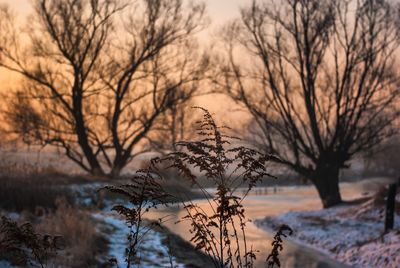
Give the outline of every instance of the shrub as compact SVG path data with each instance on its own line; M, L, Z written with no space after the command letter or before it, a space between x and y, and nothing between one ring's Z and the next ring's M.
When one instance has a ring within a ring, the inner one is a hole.
M120 204L114 205L112 209L125 218L127 224L130 230L127 238L128 240L128 246L126 249L126 258L127 268L129 268L134 261L138 254L138 250L141 242L148 231L155 225L160 226L160 222L150 222L144 220L144 216L150 209L155 208L160 204L165 205L170 196L166 193L158 182L161 178L157 173L153 172L149 169L145 169L141 170L138 170L132 178L131 183L118 186L107 186L103 188L115 194L121 195L130 201L130 207ZM116 262L116 260L111 260L111 262Z
M56 209L54 212L46 213L42 218L40 223L36 227L37 231L43 233L57 234L59 236L63 237L64 245L64 250L55 258L51 260L53 265L57 267L95 267L95 259L94 259L100 245L95 245L98 241L95 225L89 214L81 211L67 203L65 199L59 197L56 201Z
M283 242L282 237L287 237L288 235L292 235L293 231L288 225L282 224L284 225L281 225L277 233L275 234L274 239L272 243L272 249L266 260L268 267L269 268L274 268L275 265L279 267L281 267L281 263L279 259L279 252L283 250Z
M253 149L242 146L234 146L230 141L239 139L228 136L221 132L222 127L217 126L211 114L205 109L197 107L203 111L203 119L198 123L199 127L197 132L201 139L198 141L178 142L179 151L169 153L165 157L152 159L154 164L168 162L170 168L175 168L196 187L200 189L209 206L208 208L203 208L191 201L183 203L187 213L182 220L190 220L192 237L191 241L195 243L197 249L202 249L212 258L216 267L252 267L255 257L255 251L247 245L245 228L247 220L242 202L252 188L264 177L273 177L267 172L265 164L273 156L263 154ZM202 176L213 183L217 189L216 195L212 195L199 183L198 176ZM237 189L243 186L247 186L247 192L242 196ZM199 170L200 175L194 175L193 169Z
M41 267L45 267L48 259L58 248L57 243L59 237L47 235L43 235L36 233L31 223L26 223L20 224L7 218L2 216L0 220L0 257L5 258L17 265L24 265L28 264Z

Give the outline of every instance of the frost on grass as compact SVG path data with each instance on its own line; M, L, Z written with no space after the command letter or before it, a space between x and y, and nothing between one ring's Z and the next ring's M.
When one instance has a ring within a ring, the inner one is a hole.
M267 229L275 228L282 224L290 224L294 232L293 237L296 242L307 245L331 255L335 259L355 267L397 267L400 262L400 216L396 214L395 221L395 226L394 230L386 234L383 233L384 227L384 209L373 206L372 201L360 205L344 206L317 211L297 212L291 212L278 216L270 217L254 222L260 227Z

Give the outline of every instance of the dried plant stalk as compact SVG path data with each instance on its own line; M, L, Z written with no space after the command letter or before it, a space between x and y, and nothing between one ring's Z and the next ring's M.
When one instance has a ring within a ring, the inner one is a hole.
M180 150L170 153L164 157L153 159L153 164L164 162L169 163L169 168L175 168L196 187L201 190L205 199L207 200L208 208L203 208L193 202L184 202L184 207L187 213L181 221L189 221L191 225L190 231L193 235L191 241L195 244L197 249L202 249L213 259L216 267L252 267L254 259L256 258L255 251L247 245L245 229L246 223L245 210L242 203L251 189L264 177L274 177L267 172L266 163L274 156L262 154L256 150L242 146L235 146L231 141L240 139L226 135L221 130L228 127L219 127L208 110L200 107L194 107L203 111L203 118L198 123L197 135L201 138L197 141L181 141L176 144ZM199 176L204 177L216 185L216 192L213 196L198 181ZM238 187L247 187L245 195L238 195ZM195 175L193 171L197 169L201 175Z
M126 249L126 260L127 268L130 268L138 254L138 250L141 242L152 227L156 225L160 226L161 219L157 222L144 221L144 216L150 209L155 208L159 205L165 205L170 195L166 193L158 182L162 178L156 173L148 169L143 169L137 171L133 177L131 183L118 186L107 186L103 188L113 193L121 195L129 200L130 205L128 206L121 204L114 205L112 209L125 218L127 224L130 230L128 237L128 245ZM116 260L112 258L111 262L115 262Z

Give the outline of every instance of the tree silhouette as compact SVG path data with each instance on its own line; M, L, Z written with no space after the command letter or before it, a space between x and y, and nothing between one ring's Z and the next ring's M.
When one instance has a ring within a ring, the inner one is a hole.
M2 16L5 26L0 30L1 40L0 66L20 74L25 78L23 86L8 105L7 117L13 131L23 136L27 142L43 145L49 144L63 149L68 157L89 173L102 175L107 174L116 175L138 154L143 152L141 143L145 142L155 123L170 106L187 101L195 94L208 66L208 59L197 51L193 36L204 27L204 5L193 3L185 7L181 0L145 0L126 4L116 0L35 0L35 15L23 33L19 33L9 16Z
M149 138L151 148L156 151L162 154L168 153L172 151L178 151L177 142L184 140L188 140L193 139L194 135L192 129L194 124L198 119L193 111L193 106L191 100L183 104L171 105L162 116L160 121L155 127L157 131L155 132L153 136Z
M399 93L394 65L394 54L398 46L398 38L393 9L386 1L368 0L357 1L313 0L307 1L295 0L269 1L261 4L255 1L248 7L241 10L241 20L229 25L225 40L229 57L220 77L216 82L236 101L246 108L253 118L252 125L259 144L267 152L278 156L285 165L310 180L316 186L324 207L330 207L342 202L338 185L339 181L339 170L348 166L349 162L356 154L370 149L395 132L395 128L391 127L394 119L399 115L398 103ZM246 60L251 63L250 68L245 66ZM240 64L238 58L239 50L241 53Z

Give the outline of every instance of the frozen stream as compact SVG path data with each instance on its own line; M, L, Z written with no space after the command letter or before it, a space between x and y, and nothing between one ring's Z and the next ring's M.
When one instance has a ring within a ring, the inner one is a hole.
M248 196L244 204L247 217L253 220L284 213L291 211L312 210L316 210L321 208L320 201L314 188L306 186L304 187L282 187L275 193L272 188L258 188L254 190L252 195ZM326 255L305 246L285 240L284 245L284 249L281 255L282 267L287 268L297 267L301 268L346 267L349 267L337 262ZM266 232L256 227L253 223L248 223L246 235L249 245L253 245L253 248L260 251L257 256L256 267L266 267L265 260L267 255L270 251L273 233ZM188 231L189 227L188 223L182 223L176 224L174 223L186 214L183 210L177 206L173 206L168 208L160 208L149 216L154 219L168 216L169 220L165 224L170 230L189 240L191 236ZM362 193L374 188L374 183L368 182L361 182L359 183L345 183L341 184L342 195L344 199L351 199L362 196ZM205 200L198 200L194 202L206 208Z
M271 187L265 188L255 188L249 196L245 200L244 204L247 218L252 220L261 219L267 216L272 216L282 214L291 211L295 211L316 210L321 209L321 204L316 191L312 186L288 186L275 189ZM349 267L334 260L327 255L307 247L303 245L285 240L284 245L284 249L281 253L282 268L289 268L300 267L298 268ZM163 223L171 231L179 235L185 239L190 241L191 235L189 232L189 222L175 224L185 215L185 211L180 207L176 205L172 205L167 208L163 207L159 207L156 211L151 211L146 214L147 218L155 220L162 218L169 219ZM252 223L248 223L246 230L248 245L252 245L254 249L258 250L257 258L255 267L266 267L265 258L270 253L272 238L275 231L267 232L257 227ZM354 183L342 183L340 187L342 195L345 200L352 199L362 196L363 193L376 190L378 184L382 184L383 180L377 179ZM118 239L119 241L112 239L116 245L109 245L121 252L125 245L124 239ZM107 220L117 220L114 214L110 214L108 208L108 214L105 210L103 216ZM195 200L194 202L206 208L206 200ZM151 263L147 263L142 267L153 267ZM124 258L122 254L118 259L123 262ZM149 237L149 241L155 241L155 237ZM122 225L119 229L123 230L123 222L121 221ZM154 265L154 267L160 267L160 265Z

